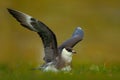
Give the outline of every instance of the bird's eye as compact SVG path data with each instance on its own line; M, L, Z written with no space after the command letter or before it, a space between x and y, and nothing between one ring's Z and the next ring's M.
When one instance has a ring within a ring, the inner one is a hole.
M37 21L33 18L31 18L32 21Z
M66 49L68 52L72 52L72 49L70 48L66 48Z

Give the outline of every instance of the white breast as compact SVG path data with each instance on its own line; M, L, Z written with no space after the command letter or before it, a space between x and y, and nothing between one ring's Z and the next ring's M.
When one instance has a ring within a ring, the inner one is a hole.
M62 56L61 54L62 58L66 61L64 62L70 63L72 60L72 53L67 51L65 48L64 48L62 52Z

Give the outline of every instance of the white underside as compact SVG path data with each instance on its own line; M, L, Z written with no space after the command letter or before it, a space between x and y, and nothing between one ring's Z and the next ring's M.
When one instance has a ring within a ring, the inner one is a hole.
M61 71L67 71L68 72L72 70L71 66L67 66L63 68L62 67Z
M55 69L55 64L54 66L53 62L48 63L46 64L47 66L43 68L43 71L48 72L48 71L57 72L58 71L56 67Z
M63 68L60 70L56 69L54 65L52 66L48 66L42 71L47 72L49 71L54 72L63 71L68 72L72 70L71 67L72 66L67 66Z
M58 72L58 68L57 70L54 65L52 66L47 66L43 71L47 72L50 71L54 72Z
M64 59L66 63L70 63L72 60L72 52L69 52L64 48L62 52L62 59Z
M48 66L43 69L45 70L42 70L46 72L49 71L56 72L60 71L64 71L68 72L72 70L71 66L69 65L63 67L62 69L58 70L52 62L48 63ZM61 55L63 61L64 59L65 63L66 64L67 64L71 63L72 59L72 53L67 51L65 48L64 48Z

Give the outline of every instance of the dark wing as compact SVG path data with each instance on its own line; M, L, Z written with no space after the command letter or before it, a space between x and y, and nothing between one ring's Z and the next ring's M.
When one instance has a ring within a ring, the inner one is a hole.
M59 46L59 50L61 51L64 47L68 47L73 48L77 43L83 39L84 35L84 34L83 30L79 27L77 27L73 33L72 37L64 42L63 43L63 44Z
M24 27L29 29L30 30L37 32L42 39L42 41L44 45L45 56L44 59L46 63L51 61L55 59L58 54L57 43L55 34L43 23L32 17L26 14L19 11L14 10L10 9L8 9L9 13L15 18L16 18L16 20L20 22L20 24L24 26Z

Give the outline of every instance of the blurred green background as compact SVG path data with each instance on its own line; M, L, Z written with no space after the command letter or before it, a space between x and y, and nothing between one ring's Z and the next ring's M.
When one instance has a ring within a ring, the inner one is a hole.
M37 34L24 28L7 12L6 8L10 8L18 10L28 14L38 19L46 24L53 30L57 37L59 46L64 40L65 40L69 38L76 27L78 26L82 27L85 33L84 40L77 44L74 49L76 50L78 54L74 55L73 58L73 65L80 64L107 64L105 65L114 64L119 64L120 62L120 1L118 0L58 0L60 1L52 0L0 0L0 63L2 64L6 64L10 67L14 69L18 66L22 66L22 64L26 64L34 67L37 66L43 62L42 57L43 50L43 46L41 40Z

